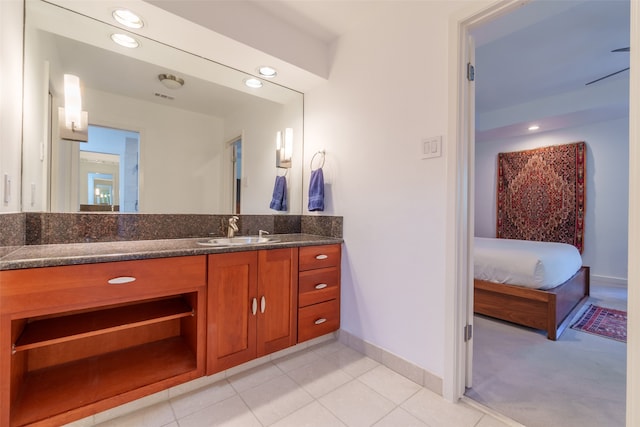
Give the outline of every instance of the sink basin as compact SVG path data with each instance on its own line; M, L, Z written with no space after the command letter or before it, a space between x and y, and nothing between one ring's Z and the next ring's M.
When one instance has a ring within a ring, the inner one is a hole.
M208 246L226 246L247 245L269 243L276 242L280 240L270 237L248 236L238 236L231 238L216 238L205 241L199 241L198 244Z

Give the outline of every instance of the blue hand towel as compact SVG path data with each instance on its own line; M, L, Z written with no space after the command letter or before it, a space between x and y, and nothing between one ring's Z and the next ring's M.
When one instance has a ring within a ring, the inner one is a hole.
M324 211L324 184L323 171L321 167L317 169L312 171L311 174L309 188L309 192L308 211Z
M286 194L287 196L286 178L283 176L276 176L276 177L270 208L279 211L287 211L287 205Z

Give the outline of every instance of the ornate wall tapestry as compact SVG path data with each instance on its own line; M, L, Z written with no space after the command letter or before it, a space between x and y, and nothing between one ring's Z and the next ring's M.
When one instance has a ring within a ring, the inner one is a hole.
M584 142L580 142L523 151L498 154L497 211L497 238L558 242L572 244L582 252L584 232L585 194L585 174L586 146Z

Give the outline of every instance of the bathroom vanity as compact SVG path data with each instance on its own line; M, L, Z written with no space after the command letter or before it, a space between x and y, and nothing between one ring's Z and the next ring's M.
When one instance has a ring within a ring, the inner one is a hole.
M310 235L297 235L275 243L243 247L205 247L197 245L194 239L180 239L171 241L102 243L24 247L0 259L0 426L64 424L200 377L218 372L310 339L339 329L341 240Z

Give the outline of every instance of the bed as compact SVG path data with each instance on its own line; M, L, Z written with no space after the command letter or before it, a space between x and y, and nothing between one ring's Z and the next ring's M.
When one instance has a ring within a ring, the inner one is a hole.
M583 266L579 251L572 245L560 243L528 241L509 239L474 238L474 312L480 314L525 326L546 331L548 339L557 340L571 320L573 314L579 310L589 296L589 267Z

